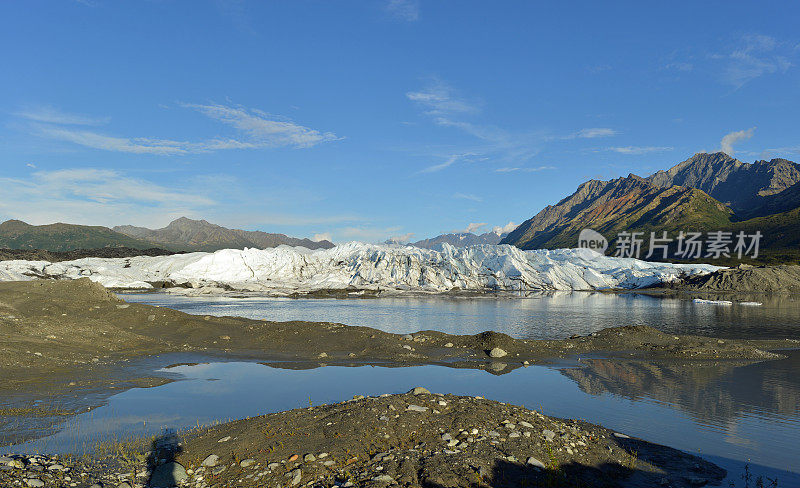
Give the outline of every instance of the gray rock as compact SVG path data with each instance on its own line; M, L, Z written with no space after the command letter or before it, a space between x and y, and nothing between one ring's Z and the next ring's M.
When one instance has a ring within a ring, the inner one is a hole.
M299 484L302 478L302 473L300 469L294 469L296 470L291 471L290 476L291 474L291 481L292 485L296 485Z
M332 466L336 464L335 461L329 460L322 463L324 464L322 465L327 466Z
M543 462L534 457L529 457L526 462L526 464L540 469L545 469L545 466Z
M12 461L13 459L9 457L5 456L1 456L0 459L0 465L6 465Z
M226 436L221 438L216 442L221 443L226 442L231 440L231 438L230 436Z
M130 484L127 482L122 482L116 487L119 488L132 488Z
M496 348L491 349L489 353L490 357L496 358L500 358L506 356L508 353L504 350L498 347L494 347Z
M372 481L383 483L390 484L394 483L395 481L391 476L387 475L383 474L385 475L380 475L373 478L372 477Z
M544 436L547 441L552 441L555 437L555 433L548 429L546 429L542 431L542 435Z
M519 421L519 425L523 427L529 428L533 428L533 425L528 422L524 421Z
M407 407L408 412L409 411L421 412L425 412L429 410L429 408L428 407L411 404Z
M8 466L12 468L20 469L24 469L25 467L25 462L20 459L13 459L7 463Z
M228 467L223 465L221 466L217 466L212 469L212 475L216 475L220 474L226 470L227 468Z
M255 464L257 462L253 459L245 459L240 462L240 466L243 468L245 468Z
M274 462L273 463L269 463L267 467L268 469L273 470L278 468L281 466L280 463Z
M312 454L309 453L309 454L304 455L303 460L305 462L312 462L316 460L316 457Z
M209 467L216 467L219 461L219 457L216 454L211 454L204 459L201 464L204 466Z
M430 394L430 391L423 387L418 386L414 388L408 393L412 393L414 395Z
M174 462L168 462L158 466L154 469L150 479L150 486L157 487L171 487L184 482L188 479L188 476L185 469L181 464Z
M104 486L102 482L98 482L93 484L88 488L103 488ZM156 486L155 484L154 486Z
M41 480L37 478L31 478L25 480L25 484L30 487L35 488L39 488L44 487L45 483Z

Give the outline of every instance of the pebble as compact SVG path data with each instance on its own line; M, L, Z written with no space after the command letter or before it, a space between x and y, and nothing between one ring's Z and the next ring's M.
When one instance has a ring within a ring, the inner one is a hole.
M299 457L299 455L295 454L288 458L288 461L291 462L296 461Z
M421 406L412 404L409 404L407 408L408 411L425 412L429 410L428 407Z
M507 355L508 353L504 350L498 347L494 347L496 348L491 349L490 354L489 352L490 357L497 358L503 357Z
M629 439L629 436L626 435L621 433L614 433L613 435L618 438L627 439Z
M40 488L45 486L43 485L45 485L43 481L37 478L31 478L25 480L26 485L33 488Z
M545 466L543 462L538 459L534 457L529 457L526 462L527 465L530 465L540 469L545 469Z
M321 459L326 458L329 454L326 452L322 452L317 455L317 458Z
M245 468L250 466L256 463L256 461L255 460L250 458L251 459L247 459L243 460L239 463L242 468Z
M546 429L542 431L542 435L544 436L547 441L552 441L555 437L555 433L548 429Z
M383 474L385 475L380 475L373 478L372 477L372 481L390 484L395 482L395 481L391 476L387 475Z
M208 467L212 467L217 466L219 459L218 455L212 454L211 454L204 459L201 464L204 466Z
M267 466L268 469L272 470L276 469L280 467L280 463L274 462L273 463L269 463Z
M337 464L334 461L330 460L323 462L323 465L326 466L331 466Z
M412 393L414 395L430 394L430 391L423 387L418 386L414 388L408 393Z
M305 462L312 462L316 460L316 457L312 454L309 453L309 454L304 455L303 460Z
M445 344L444 347L449 348L455 347L454 346L454 344L450 342L449 342Z
M122 482L116 487L119 488L132 488L130 484L126 482Z
M519 425L526 428L533 428L533 425L528 422L524 421L519 421Z
M221 443L226 442L232 439L231 438L230 436L226 436L221 438L216 442Z

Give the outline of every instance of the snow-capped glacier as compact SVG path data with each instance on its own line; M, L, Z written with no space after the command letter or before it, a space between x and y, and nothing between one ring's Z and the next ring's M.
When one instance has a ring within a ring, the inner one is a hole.
M89 258L53 263L42 261L0 261L0 281L27 280L42 278L71 279L86 277L109 288L148 289L156 283L210 290L222 289L273 294L301 293L334 289L433 292L445 292L453 290L503 291L633 289L673 280L681 276L714 272L718 267L710 265L657 263L628 258L606 257L588 250L570 249L524 251L509 245L481 245L459 248L445 244L441 251L406 246L369 244L352 242L329 249L309 250L305 248L283 246L267 249L236 249L152 257L146 256L127 258Z

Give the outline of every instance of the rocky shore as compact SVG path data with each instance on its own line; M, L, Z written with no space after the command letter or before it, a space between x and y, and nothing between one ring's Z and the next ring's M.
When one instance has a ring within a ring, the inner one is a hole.
M453 487L586 486L597 487L650 486L684 488L718 484L726 474L721 468L690 454L654 444L581 421L554 418L520 407L476 397L433 394L420 386L405 394L358 397L341 403L311 407L245 419L186 433L172 433L157 437L139 447L132 445L116 450L127 454L102 456L77 461L37 456L0 458L0 485L7 486L56 487L91 486L109 488L190 486L195 487L335 487Z

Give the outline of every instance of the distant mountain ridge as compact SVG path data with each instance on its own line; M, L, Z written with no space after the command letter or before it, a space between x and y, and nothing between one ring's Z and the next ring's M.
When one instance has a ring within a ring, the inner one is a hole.
M466 232L452 233L444 234L431 238L418 241L411 244L416 247L437 250L441 250L443 244L446 243L455 247L462 247L485 244L498 244L501 240L503 236L494 232L490 232L482 234L477 234Z
M119 226L112 229L106 227L59 223L40 225L31 225L19 220L9 220L0 224L0 249L25 250L39 250L53 252L63 252L109 248L126 248L142 250L148 250L156 247L175 252L212 251L228 248L241 249L246 247L255 248L269 248L281 245L298 246L314 249L335 247L329 240L315 241L290 237L285 235L225 228L205 221L181 218L174 221L162 229L153 230L141 227Z
M57 223L37 226L28 224L19 220L8 220L0 224L0 248L32 250L36 249L57 252L64 252L79 249L90 249L114 247L124 247L136 249L146 249L154 247L151 243L116 232L106 227Z
M241 249L246 247L255 248L272 248L280 245L299 246L311 249L331 248L335 245L328 240L315 241L305 238L294 238L282 234L226 228L203 220L197 220L181 217L163 228L154 230L149 228L130 226L117 226L112 229L129 237L145 241L151 244L178 250L205 251L209 252L228 248Z
M800 207L800 165L784 159L744 163L723 153L699 153L665 171L659 171L645 178L633 175L608 181L591 180L581 184L575 192L554 205L549 205L524 222L500 242L525 249L575 247L580 229L591 228L606 236L611 242L620 231L651 233L666 231L673 235L680 231L760 231L765 236L761 246L788 259L797 259L800 254L794 247L800 239L800 222L797 218Z

